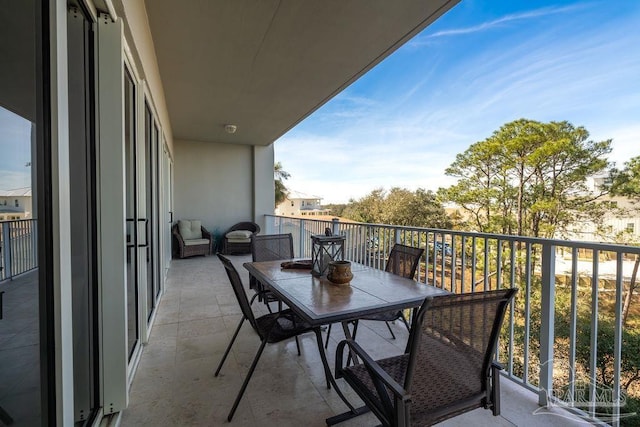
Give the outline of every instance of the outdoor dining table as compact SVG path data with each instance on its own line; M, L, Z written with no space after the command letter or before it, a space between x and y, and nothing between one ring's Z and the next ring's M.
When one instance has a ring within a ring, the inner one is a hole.
M353 278L349 284L338 285L331 282L324 276L313 276L309 269L283 268L283 260L277 261L255 262L244 263L244 267L292 310L312 326L318 326L341 322L347 340L351 338L349 323L364 316L390 311L419 307L426 297L449 293L444 290L358 263L352 262L351 267ZM333 380L336 391L351 411L327 419L327 424L331 425L368 411L366 408L354 408L342 394Z

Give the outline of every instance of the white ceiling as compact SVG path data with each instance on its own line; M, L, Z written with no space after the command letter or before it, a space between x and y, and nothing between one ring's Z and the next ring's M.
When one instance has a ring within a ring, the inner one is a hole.
M456 4L458 0L145 0L146 8L175 139L269 145ZM237 133L225 134L224 125L228 123L237 125Z

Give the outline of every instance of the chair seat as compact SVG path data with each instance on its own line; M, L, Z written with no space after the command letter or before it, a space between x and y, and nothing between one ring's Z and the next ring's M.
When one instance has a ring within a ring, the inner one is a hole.
M209 245L210 241L207 239L192 239L188 240L184 240L184 244L185 246L204 245Z
M272 313L256 318L258 332L261 337L268 336L267 343L274 343L282 341L313 330L311 326L289 309L287 309L280 312Z
M249 238L227 238L227 242L232 243L251 243L251 239Z
M369 315L361 318L361 320L387 321L391 322L397 320L403 316L401 311L397 310L395 311L391 311L375 314Z
M409 354L401 355L379 360L377 362L381 368L395 380L399 384L404 384L406 374L409 360ZM370 398L376 400L380 404L375 388L374 384L365 364L357 364L345 368L343 372L344 376L348 376L364 390L371 390ZM393 392L387 391L389 398L393 400Z

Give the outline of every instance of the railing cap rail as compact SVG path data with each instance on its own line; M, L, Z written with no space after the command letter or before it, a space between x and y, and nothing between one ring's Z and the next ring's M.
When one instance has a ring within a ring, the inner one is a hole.
M339 222L341 224L373 228L396 229L401 229L406 231L423 232L439 234L447 234L456 236L507 241L522 242L531 244L561 246L562 247L587 249L603 251L619 252L640 255L640 246L612 243L591 242L574 240L554 239L513 235L507 235L490 233L472 232L433 228L393 225L356 222ZM291 220L308 221L331 224L332 220L310 219L267 214L267 217L281 218Z

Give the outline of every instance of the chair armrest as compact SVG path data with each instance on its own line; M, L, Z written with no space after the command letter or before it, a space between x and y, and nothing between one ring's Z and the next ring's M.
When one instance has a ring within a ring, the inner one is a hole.
M353 340L343 340L338 345L336 352L335 378L342 378L343 365L342 364L345 345L348 345L350 350L354 352L361 359L377 388L377 384L380 381L398 397L405 401L410 400L410 394L406 393L404 387L397 383L387 372L383 370L377 362L370 357L360 345Z
M184 246L184 240L180 234L177 229L174 229L173 234L176 238L177 239L180 246Z
M212 236L210 232L205 228L201 226L202 237L203 239L207 239L211 241L212 240Z

